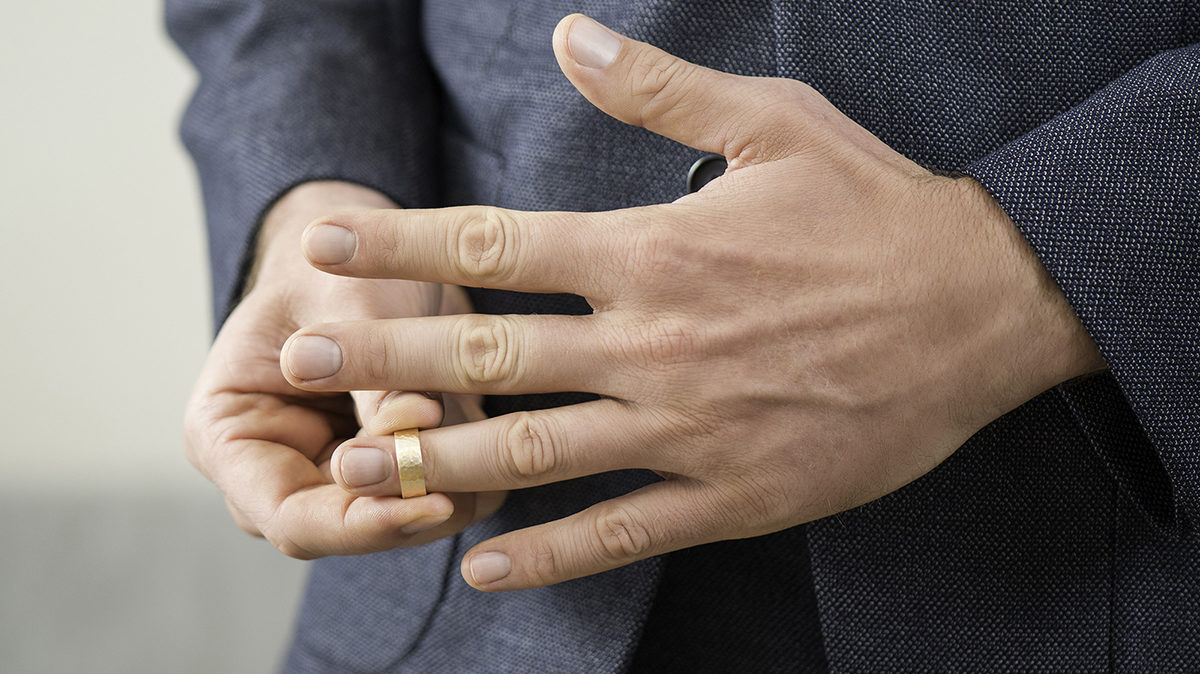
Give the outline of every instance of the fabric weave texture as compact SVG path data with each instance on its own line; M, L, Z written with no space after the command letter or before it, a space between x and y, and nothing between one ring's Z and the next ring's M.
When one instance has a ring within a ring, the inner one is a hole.
M168 27L202 74L182 134L197 163L207 208L217 324L236 302L245 264L262 213L291 186L333 177L372 186L410 208L477 203L529 210L603 210L670 201L683 194L687 169L701 153L603 116L574 91L558 70L548 41L556 21L576 10L693 62L736 73L801 79L898 151L926 166L961 171L981 182L1014 220L1102 350L1111 371L1060 385L989 425L928 476L868 505L771 536L698 548L552 587L506 594L476 593L458 577L458 559L469 546L502 532L558 518L656 478L646 472L613 473L515 493L498 514L456 537L416 549L316 561L286 671L576 672L667 671L736 660L744 671L1200 671L1200 246L1200 3L1189 0L964 0L728 1L502 0L166 0ZM590 310L580 298L475 290L471 297L484 313L582 313ZM491 414L577 402L582 393L488 399ZM715 569L744 575L740 599L718 602L709 585Z

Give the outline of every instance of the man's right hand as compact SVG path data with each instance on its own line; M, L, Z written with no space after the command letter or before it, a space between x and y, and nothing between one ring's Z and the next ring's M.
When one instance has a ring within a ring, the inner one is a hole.
M185 445L190 461L222 490L234 519L245 532L265 537L286 554L300 558L372 552L426 542L453 533L496 510L504 494L435 494L403 500L398 496L357 496L334 482L334 473L344 483L353 466L330 466L330 457L340 442L358 433L385 434L404 428L426 428L483 417L477 398L447 396L445 414L440 401L418 392L356 392L352 395L311 393L291 387L280 371L279 357L282 344L298 327L316 322L469 313L470 304L460 287L406 281L351 279L328 275L313 269L300 253L300 235L310 220L335 210L396 208L389 199L369 189L345 183L321 182L298 186L277 203L265 218L246 295L221 329L189 401L185 417Z

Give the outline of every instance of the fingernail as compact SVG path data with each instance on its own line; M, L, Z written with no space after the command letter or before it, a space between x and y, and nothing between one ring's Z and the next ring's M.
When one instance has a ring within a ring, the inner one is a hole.
M572 23L567 38L567 44L572 58L580 65L593 68L606 68L616 59L621 47L621 38L590 18L581 16Z
M341 476L349 486L358 488L370 486L384 481L391 475L394 462L390 454L373 447L352 447L343 454L340 461Z
M408 535L412 535L426 531L444 523L452 513L440 515L430 515L422 517L402 527L401 532Z
M340 348L334 341L322 336L303 336L294 340L288 350L288 368L294 377L304 380L322 379L337 373L342 367L342 354Z
M352 257L356 248L356 238L354 233L343 227L323 224L313 227L304 238L304 245L306 256L315 263L328 265L344 263Z
M506 577L511 572L511 562L508 556L499 552L486 552L474 556L469 563L468 568L473 581L476 585L486 585L500 580Z

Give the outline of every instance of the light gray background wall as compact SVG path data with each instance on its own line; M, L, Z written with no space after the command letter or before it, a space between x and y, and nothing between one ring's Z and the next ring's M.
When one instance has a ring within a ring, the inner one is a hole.
M164 36L159 1L4 0L0 5L0 270L0 419L0 672L256 672L273 670L290 626L304 565L241 533L229 520L217 492L183 458L180 429L183 404L209 344L208 294L200 209L194 175L177 137L176 124L194 81L189 67Z

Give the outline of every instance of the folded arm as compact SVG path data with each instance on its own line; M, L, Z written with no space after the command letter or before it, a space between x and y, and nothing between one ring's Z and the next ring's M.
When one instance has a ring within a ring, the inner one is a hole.
M995 197L1027 239L1104 355L1110 372L1058 387L1083 429L1131 497L1154 522L1169 529L1200 519L1200 44L1154 56L1075 107L966 168Z

